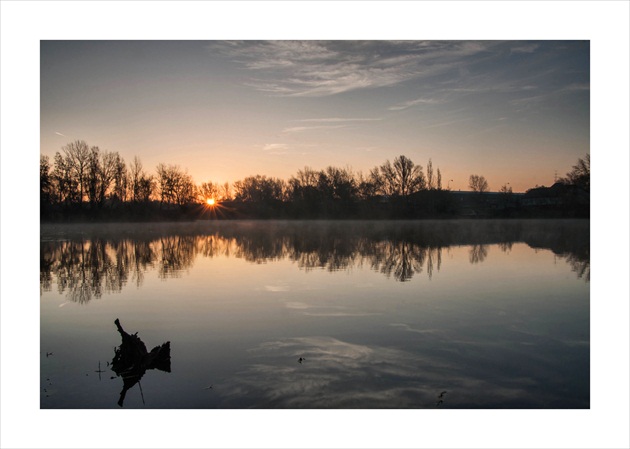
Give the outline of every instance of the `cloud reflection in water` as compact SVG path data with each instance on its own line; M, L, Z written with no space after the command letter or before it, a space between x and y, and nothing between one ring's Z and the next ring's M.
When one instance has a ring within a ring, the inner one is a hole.
M544 407L543 403L531 399L530 389L540 389L540 379L521 375L500 377L487 375L483 367L492 365L493 361L487 359L495 350L502 354L507 348L480 348L473 342L446 343L447 339L454 336L428 329L429 339L419 342L419 351L413 352L381 346L355 344L330 337L319 336L284 339L266 342L250 350L253 362L222 388L224 396L221 407L293 408L436 408L438 393L448 391L439 408ZM547 400L553 404L554 398L551 392ZM474 368L477 356L481 359L478 367ZM405 330L418 331L399 324ZM300 357L304 358L304 363L297 363ZM456 346L468 346L458 351Z

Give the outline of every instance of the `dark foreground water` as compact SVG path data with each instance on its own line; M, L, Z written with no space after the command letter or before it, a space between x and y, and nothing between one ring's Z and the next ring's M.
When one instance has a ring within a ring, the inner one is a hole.
M589 408L589 221L537 221L312 222L201 222L182 224L151 224L42 226L40 273L41 299L41 408Z

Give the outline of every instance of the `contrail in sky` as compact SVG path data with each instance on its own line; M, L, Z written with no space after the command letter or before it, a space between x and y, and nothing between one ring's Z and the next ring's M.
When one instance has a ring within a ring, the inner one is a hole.
M55 134L58 134L56 135L67 137L65 135L58 132L55 132Z

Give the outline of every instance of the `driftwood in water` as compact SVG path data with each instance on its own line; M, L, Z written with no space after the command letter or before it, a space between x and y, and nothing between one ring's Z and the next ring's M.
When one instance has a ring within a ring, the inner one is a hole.
M122 338L122 342L120 346L115 349L115 355L111 363L112 369L115 373L123 379L123 388L120 394L118 405L122 407L127 391L140 381L142 377L148 369L156 369L167 372L171 372L170 361L170 343L169 341L153 348L149 353L144 343L136 334L128 334L121 326L119 319L115 319L115 325Z

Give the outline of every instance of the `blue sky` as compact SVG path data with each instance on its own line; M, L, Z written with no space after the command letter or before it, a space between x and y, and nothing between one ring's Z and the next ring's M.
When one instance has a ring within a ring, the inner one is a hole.
M508 183L518 192L537 185L549 185L589 151L589 41L275 41L41 41L41 152L51 156L70 140L82 139L105 150L117 151L128 161L138 155L149 172L160 162L176 164L190 172L196 182L233 182L248 175L261 174L287 179L305 166L319 169L332 165L364 172L403 153L425 168L429 158L452 188L466 190L470 173L485 175L493 191Z

